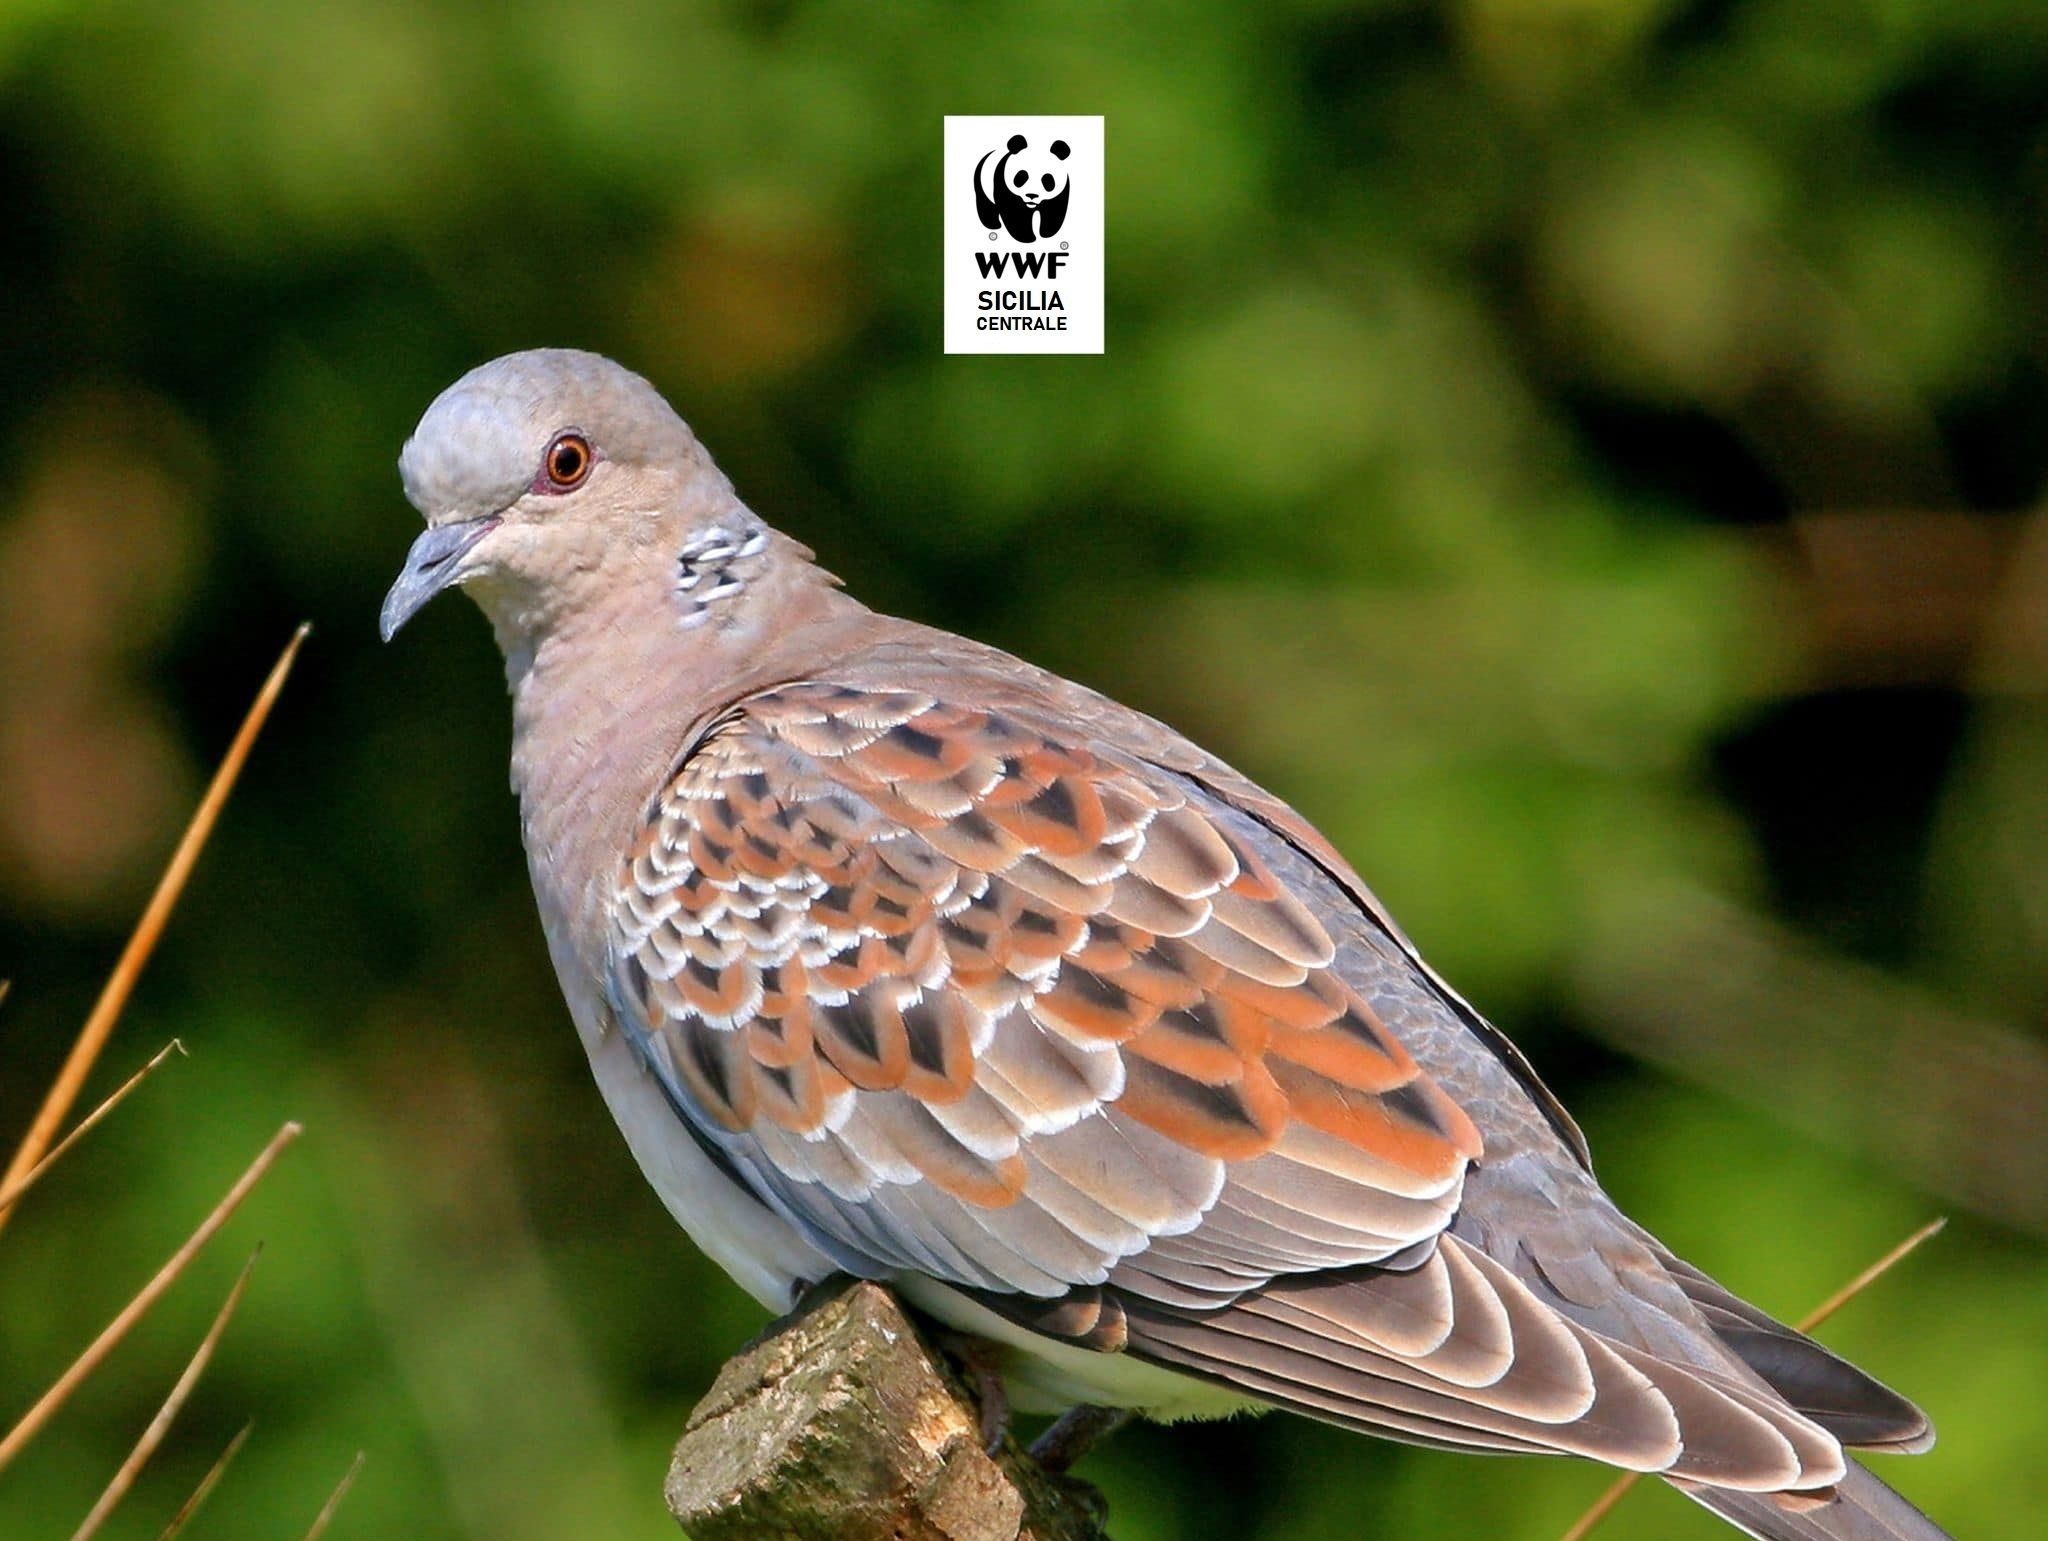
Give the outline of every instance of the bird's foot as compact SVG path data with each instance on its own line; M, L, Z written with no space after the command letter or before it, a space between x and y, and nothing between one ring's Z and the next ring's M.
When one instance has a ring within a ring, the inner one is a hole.
M958 1333L945 1333L942 1342L959 1365L974 1390L979 1412L979 1435L984 1451L992 1457L999 1453L1009 1433L1011 1411L1008 1398L997 1363L998 1347L988 1341Z
M1030 1445L1029 1454L1039 1466L1050 1473L1063 1474L1100 1440L1128 1423L1134 1415L1130 1409L1085 1405L1073 1407L1059 1417Z

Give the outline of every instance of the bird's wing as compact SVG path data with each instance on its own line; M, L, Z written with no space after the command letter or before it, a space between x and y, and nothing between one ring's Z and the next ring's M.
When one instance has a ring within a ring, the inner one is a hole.
M612 987L618 1018L694 1133L747 1185L849 1271L874 1277L911 1270L963 1289L1036 1329L1098 1348L1122 1348L1317 1415L1427 1442L1574 1452L1696 1480L1773 1488L1829 1481L1842 1467L1836 1443L1761 1388L1662 1360L1577 1323L1481 1248L1445 1233L1483 1143L1479 1129L1337 967L1331 923L1355 904L1335 881L1281 881L1240 818L1191 778L1019 708L965 705L934 692L805 680L750 695L707 725L654 802L615 896Z
M686 1117L773 1202L855 1272L915 1269L963 1286L1048 1298L1103 1281L1125 1259L1153 1260L1160 1297L1212 1304L1278 1273L1382 1261L1436 1236L1454 1210L1480 1134L1330 966L1335 948L1320 922L1249 849L1168 778L1112 762L1011 716L899 693L801 682L750 697L709 727L659 796L621 879L614 927L614 987L622 1017Z

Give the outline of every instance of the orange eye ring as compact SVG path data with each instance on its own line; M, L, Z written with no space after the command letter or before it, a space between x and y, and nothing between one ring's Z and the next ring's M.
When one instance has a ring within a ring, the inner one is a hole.
M588 440L581 434L572 430L560 433L551 441L543 456L542 474L548 491L559 493L571 491L586 480L596 460L596 454Z

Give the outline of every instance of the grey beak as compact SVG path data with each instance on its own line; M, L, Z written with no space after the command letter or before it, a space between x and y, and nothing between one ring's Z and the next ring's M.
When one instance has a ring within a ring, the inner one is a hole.
M387 644L400 628L456 577L460 557L500 523L495 515L429 527L411 546L400 575L385 597L380 614L380 635Z

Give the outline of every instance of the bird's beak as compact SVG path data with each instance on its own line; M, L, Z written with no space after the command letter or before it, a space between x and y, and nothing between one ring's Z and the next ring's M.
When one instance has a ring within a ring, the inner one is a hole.
M500 523L497 515L431 526L412 544L399 577L386 595L380 614L380 635L387 644L400 628L458 575L459 558Z

